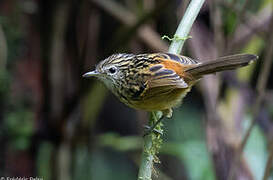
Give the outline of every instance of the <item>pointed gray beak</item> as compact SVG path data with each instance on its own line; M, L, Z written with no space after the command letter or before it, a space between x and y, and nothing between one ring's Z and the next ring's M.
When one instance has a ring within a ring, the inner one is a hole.
M94 70L95 71L91 71L86 73L81 76L85 78L93 77L97 77L100 73L98 71Z

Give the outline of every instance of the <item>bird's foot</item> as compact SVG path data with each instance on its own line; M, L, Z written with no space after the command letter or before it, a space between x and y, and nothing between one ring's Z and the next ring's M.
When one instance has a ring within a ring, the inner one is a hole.
M143 127L145 128L144 133L143 137L144 136L146 136L152 133L153 132L158 134L163 135L163 131L161 130L156 129L154 126L150 126L146 125Z
M167 109L161 112L164 114L162 115L168 118L171 118L173 113L173 111L170 107L170 109Z

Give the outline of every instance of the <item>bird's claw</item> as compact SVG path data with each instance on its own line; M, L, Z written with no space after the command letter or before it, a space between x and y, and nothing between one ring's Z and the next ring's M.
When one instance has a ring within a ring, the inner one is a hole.
M145 130L144 131L144 136L143 134L144 137L152 133L153 132L158 134L163 135L163 132L161 130L157 130L156 128L148 126L149 125L144 125Z

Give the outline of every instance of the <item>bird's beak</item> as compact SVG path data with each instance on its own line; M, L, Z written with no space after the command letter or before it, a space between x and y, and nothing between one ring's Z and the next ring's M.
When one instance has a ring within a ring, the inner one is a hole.
M96 77L101 74L96 70L92 71L86 73L81 76L85 78L94 77Z

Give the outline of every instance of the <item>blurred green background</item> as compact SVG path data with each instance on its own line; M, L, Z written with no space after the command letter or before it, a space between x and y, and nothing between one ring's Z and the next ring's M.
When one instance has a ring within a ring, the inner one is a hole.
M98 81L82 79L82 74L94 68L96 63L114 53L123 52L138 53L167 52L169 41L160 39L164 35L173 36L190 0L58 0L54 1L40 0L0 0L0 159L0 177L37 177L46 180L77 180L81 179L100 180L125 180L136 179L142 150L143 125L147 124L148 113L131 109L122 104ZM172 120L164 120L164 142L159 156L160 162L154 166L154 179L167 180L200 180L227 179L234 164L236 153L243 137L254 118L256 123L247 142L243 155L234 171L234 179L273 179L272 165L273 153L273 75L271 65L273 58L273 2L269 0L210 0L204 4L190 34L192 38L187 40L182 54L205 61L220 56L238 53L251 53L259 55L259 61L246 68L235 71L231 71L209 76L200 81L186 97L181 107L176 108ZM264 79L265 82L258 91L255 87Z

